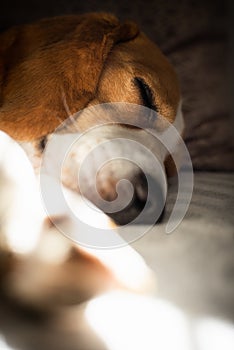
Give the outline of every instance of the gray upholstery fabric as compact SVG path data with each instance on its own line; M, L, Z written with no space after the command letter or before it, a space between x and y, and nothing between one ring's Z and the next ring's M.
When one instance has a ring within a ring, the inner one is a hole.
M201 316L207 314L227 318L234 320L234 237L234 174L202 172L195 174L194 189L192 200L188 211L184 219L174 232L169 235L165 233L165 226L177 194L177 187L174 183L170 188L166 215L163 223L154 227L141 239L134 243L134 248L141 253L148 263L156 272L158 283L158 295L171 301L191 312Z

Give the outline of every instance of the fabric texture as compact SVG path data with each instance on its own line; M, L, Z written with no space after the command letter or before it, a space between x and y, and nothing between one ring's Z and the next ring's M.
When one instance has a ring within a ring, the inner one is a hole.
M170 235L165 232L168 217L176 200L177 190L177 185L174 180L169 189L165 217L162 224L156 225L141 239L134 243L134 247L146 260L156 273L158 284L157 296L167 299L191 313L201 317L207 314L213 316L234 320L234 300L233 296L234 284L234 260L233 256L234 242L234 174L203 172L196 172L194 179L194 189L192 199L187 213L181 224Z

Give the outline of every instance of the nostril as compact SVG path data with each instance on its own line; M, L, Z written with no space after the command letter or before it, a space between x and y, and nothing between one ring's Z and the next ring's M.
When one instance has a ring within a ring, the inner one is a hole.
M134 187L134 192L133 205L142 210L144 208L147 201L148 195L148 182L146 177L145 174L141 173L134 179L133 185Z
M134 182L135 182L135 189L136 195L139 200L143 202L146 202L148 195L148 182L146 177L144 173L140 173L140 175L136 178Z
M135 197L135 201L133 204L137 209L144 210L144 214L141 218L139 217L138 223L153 223L160 222L165 205L165 201L163 193L162 186L159 181L158 181L151 176L147 174L141 174L138 182L136 186Z
M160 184L153 178L149 175L140 172L134 176L132 182L134 189L134 193L131 201L123 210L110 214L110 215L115 222L120 225L124 225L133 223L136 224L153 224L160 221L162 218L162 214L164 207L164 201L163 192Z

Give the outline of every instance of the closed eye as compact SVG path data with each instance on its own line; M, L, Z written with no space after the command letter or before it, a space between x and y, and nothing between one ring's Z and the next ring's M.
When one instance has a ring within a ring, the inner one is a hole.
M157 112L157 108L153 100L153 94L151 89L148 85L143 79L139 77L135 77L134 79L134 83L137 87L140 93L143 105Z

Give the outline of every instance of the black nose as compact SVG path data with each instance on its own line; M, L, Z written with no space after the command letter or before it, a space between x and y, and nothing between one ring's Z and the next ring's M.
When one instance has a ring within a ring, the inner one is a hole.
M162 218L162 214L164 207L164 201L162 188L158 181L149 175L144 174L141 169L137 168L134 172L126 176L125 179L128 183L121 182L121 179L116 178L113 173L108 174L108 176L97 177L96 181L97 193L89 189L83 189L83 193L86 197L115 221L118 225L135 224L153 224L157 222ZM126 205L126 198L129 199L127 186L130 182L132 186L132 191L130 199ZM120 200L116 206L115 200L118 199L118 195ZM103 204L102 199L106 202Z
M156 180L140 171L138 174L133 177L132 183L134 190L132 199L128 205L123 209L114 213L107 214L119 225L134 224L153 224L160 221L162 219L162 215L164 208L164 204L162 188ZM151 191L151 193L148 192Z

